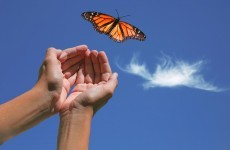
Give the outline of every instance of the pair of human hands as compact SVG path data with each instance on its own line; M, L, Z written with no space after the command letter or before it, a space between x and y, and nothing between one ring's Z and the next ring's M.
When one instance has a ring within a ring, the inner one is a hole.
M92 110L93 114L106 103L113 94L116 87L118 83L117 78L117 73L112 73L108 59L104 52L99 52L95 50L90 51L86 45L81 45L61 51L54 48L48 48L45 59L40 69L39 78L37 83L35 87L41 88L51 94L51 100L50 107L54 112L65 113L66 111L70 111L74 108L79 109L88 109Z

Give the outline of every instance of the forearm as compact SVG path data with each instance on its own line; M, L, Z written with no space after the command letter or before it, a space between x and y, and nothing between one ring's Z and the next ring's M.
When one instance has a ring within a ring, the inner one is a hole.
M0 115L1 113L0 121L0 143L1 143L22 132L30 128L52 115L51 110L50 111L51 107L52 95L47 92L41 91L43 90L38 88L34 88L29 91L0 106Z
M88 150L89 140L91 123L93 115L93 111L91 110L87 110L85 111L73 109L72 110L64 113L65 114L60 114L60 122L58 138L58 150Z

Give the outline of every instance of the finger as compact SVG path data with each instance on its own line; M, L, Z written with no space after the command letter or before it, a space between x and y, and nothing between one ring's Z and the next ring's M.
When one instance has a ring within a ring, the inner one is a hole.
M109 78L108 82L105 84L106 88L104 88L109 90L109 93L113 94L115 89L116 89L116 88L118 84L118 74L117 73L113 73Z
M46 59L47 57L52 58L57 58L59 54L60 55L61 55L61 51L54 48L55 47L51 47L47 49L46 54Z
M56 49L57 58L59 58L61 56L62 52L62 50L58 49Z
M91 51L90 56L92 61L94 72L94 83L96 83L96 84L100 82L101 77L100 66L98 58L98 52L96 50L92 50L94 51Z
M48 68L46 69L53 71L54 71L58 68L55 66L59 66L58 69L59 69L61 64L59 60L57 59L58 55L60 55L61 52L60 51L55 49L56 48L50 47L52 48L48 48L46 54L45 61L44 59L44 64L47 65Z
M85 83L94 83L94 71L92 62L90 56L90 51L87 51L85 55Z
M58 58L61 54L61 50L58 50L52 47L51 47L47 49L45 58L42 65L39 70L39 78L40 78L43 71L43 69L45 69L49 70L53 68L53 65L55 68L55 64L56 65L60 66L60 62L61 61L57 60L57 56ZM52 69L51 71L53 71Z
M51 47L49 48L48 48L46 52L46 56L44 62L49 64L50 65L60 65L60 61L57 59L61 54L62 53L61 50L58 50L52 47Z
M101 81L108 81L108 80L112 73L108 59L105 53L106 52L101 51L103 52L99 52L98 55L100 65L101 77Z
M77 73L76 82L76 84L83 84L85 80L85 72L84 74L85 70L84 72L85 65L83 64L82 63Z
M62 69L63 71L67 70L72 67L72 66L77 64L80 63L81 60L84 59L84 55L78 55L76 56L71 58L67 60L62 63Z
M56 83L60 83L63 77L63 75L61 69L61 64L59 60L57 58L58 54L60 54L60 51L56 50L57 49L50 47L52 48L48 48L46 54L42 67L42 71L41 72L45 71L45 74L47 81L52 84L48 84L51 85L61 85ZM56 90L57 87L51 86L49 86L49 90ZM40 77L42 76L41 74Z
M77 73L73 74L72 76L68 78L68 82L69 82L71 88L74 84L75 84L77 76Z
M66 79L70 78L72 75L77 74L75 73L79 70L80 64L81 63L78 63L74 65L67 69L68 70L63 71L63 75L64 74Z
M61 56L59 58L60 61L63 62L73 57L80 55L82 55L87 51L88 47L85 45L80 45L72 48L70 48L63 50Z

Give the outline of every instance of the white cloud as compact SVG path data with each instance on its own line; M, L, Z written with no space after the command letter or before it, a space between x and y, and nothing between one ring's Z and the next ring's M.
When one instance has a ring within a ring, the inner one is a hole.
M198 61L194 63L191 64L184 61L178 60L173 61L170 57L166 56L162 58L160 63L156 65L155 71L151 74L144 63L140 64L138 61L136 56L134 56L131 61L125 68L119 67L121 69L131 74L139 76L146 80L146 82L142 85L146 88L165 87L175 87L182 86L204 90L218 92L224 90L217 87L212 84L205 81L201 73L202 65L205 63L202 61Z

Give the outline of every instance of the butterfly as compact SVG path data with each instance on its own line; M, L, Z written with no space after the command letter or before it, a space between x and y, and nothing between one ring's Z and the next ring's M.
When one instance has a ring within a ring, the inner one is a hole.
M106 34L107 35L113 40L117 42L123 42L127 39L136 39L142 41L144 41L146 37L144 33L141 30L134 26L128 23L121 21L120 20L121 17L117 16L119 17L115 18L107 14L102 13L93 11L88 11L90 12L83 12L81 15L84 19L92 23L95 30L102 34Z

